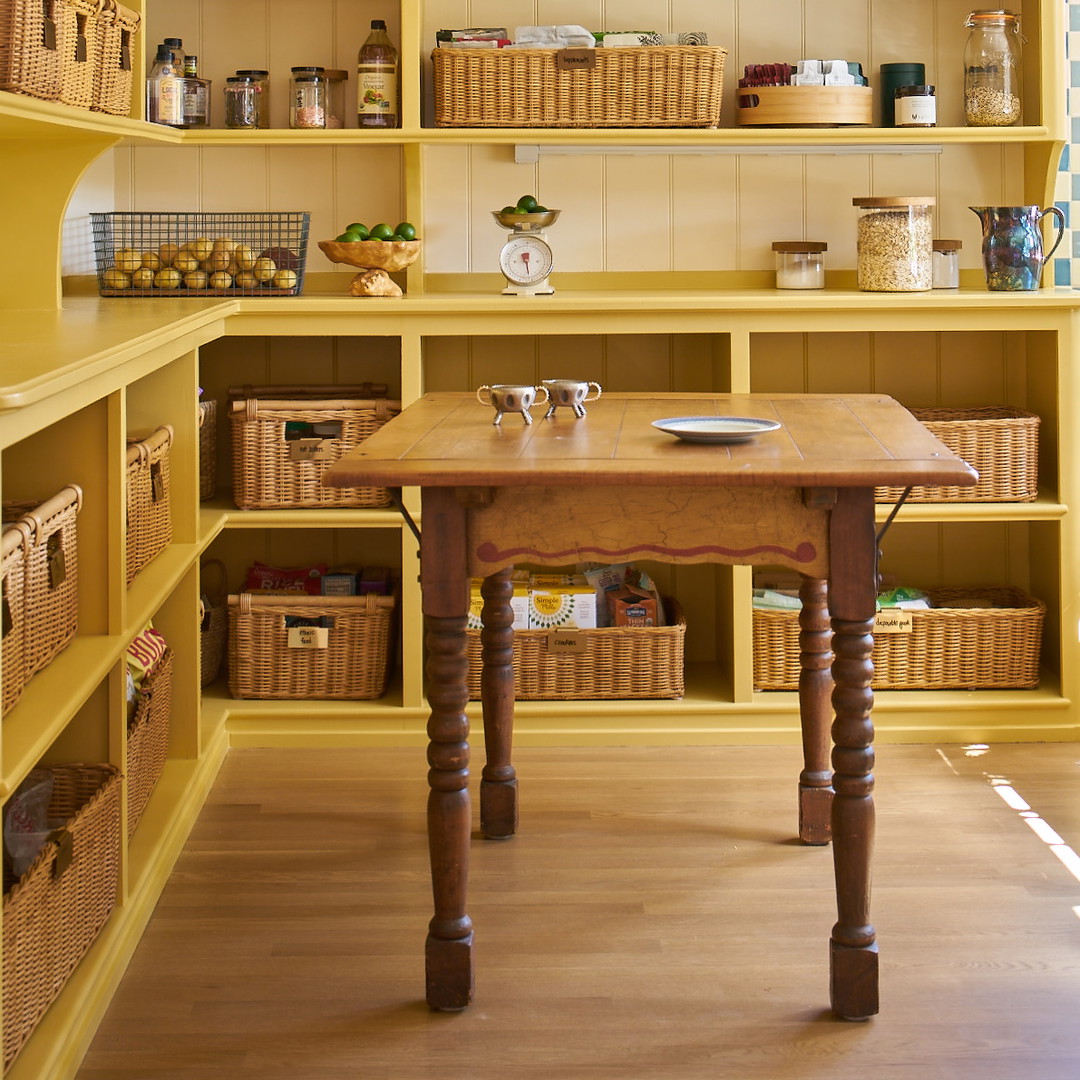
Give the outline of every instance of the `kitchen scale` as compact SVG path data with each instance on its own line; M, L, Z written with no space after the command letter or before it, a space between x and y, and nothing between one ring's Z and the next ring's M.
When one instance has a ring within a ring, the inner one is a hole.
M553 265L552 250L542 231L553 224L560 214L560 210L547 210L539 213L515 213L492 211L493 216L499 225L511 233L500 251L499 264L507 283L501 294L522 296L549 295L555 291L548 281Z

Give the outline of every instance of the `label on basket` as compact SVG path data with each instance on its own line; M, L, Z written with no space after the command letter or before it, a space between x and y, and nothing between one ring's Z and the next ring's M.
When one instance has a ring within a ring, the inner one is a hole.
M56 858L53 867L53 876L56 880L66 871L73 861L73 834L68 830L60 827L48 835L47 842L55 842L57 846Z
M308 626L297 626L288 628L287 635L287 644L290 649L327 649L329 645L329 631L326 627Z
M596 68L596 48L565 48L555 51L556 70L590 70Z
M332 460L332 448L330 440L315 438L306 438L288 441L291 462L319 462Z
M55 19L46 17L43 21L42 43L44 48L51 51L56 51L57 47L57 25Z
M885 634L911 634L913 627L913 614L911 610L895 608L887 608L879 611L876 616L873 631L874 635Z
M3 590L0 596L0 637L6 637L13 629L13 618L6 590L6 581L2 585Z
M160 462L156 462L151 465L150 475L151 477L151 485L152 501L155 503L161 502L166 495L162 464Z
M546 650L549 654L586 653L588 649L588 643L586 635L578 630L551 630L546 636Z

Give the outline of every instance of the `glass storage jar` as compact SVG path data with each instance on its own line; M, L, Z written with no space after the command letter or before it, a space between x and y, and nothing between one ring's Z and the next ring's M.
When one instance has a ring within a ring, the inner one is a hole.
M323 67L295 67L291 69L290 84L290 127L296 129L321 129L327 127L328 110L327 105L327 82Z
M965 23L970 30L964 53L964 98L966 123L970 126L1010 126L1018 124L1021 118L1021 41L1019 15L1002 9L988 10L972 10Z
M932 281L934 289L959 288L959 254L962 247L962 241L950 239L933 239L932 244Z
M226 78L224 90L224 115L226 128L235 129L256 129L260 127L261 107L261 99L257 82L253 77L246 75L237 75Z
M896 127L936 127L936 88L931 85L909 85L897 87L894 94L894 118Z
M852 204L859 209L857 228L857 282L859 290L881 292L929 291L932 287L932 214L936 199L932 196L855 197Z
M776 285L777 289L819 289L824 287L824 268L823 253L827 248L827 243L817 241L780 241L772 243L772 248L775 253Z
M327 69L324 74L327 81L327 128L344 128L345 106L345 84L348 79L349 72L344 69Z
M270 127L270 82L269 71L262 69L236 70L236 75L240 77L249 77L255 80L256 90L258 97L257 109L258 113L258 122L257 127L265 129Z

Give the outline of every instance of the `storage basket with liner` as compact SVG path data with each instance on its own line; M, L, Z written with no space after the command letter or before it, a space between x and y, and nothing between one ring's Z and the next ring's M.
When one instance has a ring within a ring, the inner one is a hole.
M201 399L198 404L200 500L212 499L216 492L217 448L217 401L212 399Z
M12 1063L107 921L117 901L120 880L122 783L119 769L109 764L67 764L51 766L53 789L47 813L50 820L63 820L23 875L5 892L2 913L3 1022L4 1068Z
M649 46L579 50L438 48L432 52L435 124L440 127L648 128L653 127L716 128L720 122L725 48L694 45L690 46ZM564 51L584 55L582 64L565 64Z
M549 636L557 631L539 630L514 630L513 667L516 700L671 699L685 695L684 654L686 620L680 604L668 596L663 600L667 625L656 627L608 627L573 631L587 644L583 652L554 653L548 649ZM481 630L467 630L468 685L470 699L479 699L481 688Z
M228 620L226 574L224 563L216 559L208 559L200 566L200 682L203 687L210 685L219 677L226 651Z
M78 562L77 519L83 503L81 486L70 484L42 503L4 502L3 510L5 521L18 520L26 527L29 536L24 583L25 592L24 683L45 666L75 637L78 627Z
M173 439L173 428L169 425L162 425L144 437L129 436L126 456L127 484L126 573L129 586L143 568L170 543L172 538L170 452Z
M84 24L89 11L98 5L82 0L0 0L0 89L48 101L60 100L64 63L64 59L70 55L73 63L78 44L80 14Z
M135 39L142 19L138 12L114 0L101 0L101 10L97 20L99 40L98 51L98 69L94 88L93 109L107 114L126 116L131 112Z
M981 406L966 408L913 408L908 410L952 451L977 470L980 478L974 487L913 487L908 497L908 502L1033 502L1038 495L1039 415L1028 411L1006 406ZM894 502L902 495L903 488L882 487L875 490L876 501Z
M269 595L245 593L228 597L229 626L228 630L229 690L235 698L282 699L374 699L382 696L388 683L395 640L396 597L370 593L358 596Z
M68 11L61 25L61 62L59 99L62 103L90 111L95 102L95 90L100 73L100 55L102 40L100 25L101 0L64 0Z
M19 701L27 680L25 655L26 643L26 577L29 548L29 532L24 523L17 522L3 528L0 538L0 677L2 681L2 713L6 714Z
M92 227L99 294L106 297L220 296L295 296L303 290L310 220L308 212L111 212L91 212Z
M168 753L172 703L173 651L167 647L163 654L146 674L137 693L134 712L128 725L126 763L127 817L127 837L131 837L164 769Z
M1040 653L1046 605L1016 587L992 586L979 588L939 588L926 590L934 607L927 610L917 609L904 613L911 616L909 633L877 633L873 642L874 689L1032 689L1038 686ZM799 677L799 611L753 609L753 681L755 690L797 690Z
M262 509L340 507L384 507L391 504L386 488L370 487L339 488L322 485L322 477L329 466L348 453L400 412L401 402L382 397L356 398L329 396L347 388L324 387L319 389L326 397L269 398L253 397L230 401L229 414L231 432L234 502L239 509Z

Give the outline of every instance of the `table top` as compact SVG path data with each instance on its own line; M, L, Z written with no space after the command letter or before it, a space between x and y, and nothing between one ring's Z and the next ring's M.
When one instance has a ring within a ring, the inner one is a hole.
M603 394L580 420L566 407L545 420L546 406L534 406L532 425L510 412L495 426L493 408L480 403L472 393L430 393L410 405L328 470L323 481L334 486L549 486L565 483L577 486L662 486L670 484L716 486L812 486L847 487L927 485L966 486L976 483L978 473L948 449L894 399L881 394ZM686 441L653 427L653 420L690 416L754 417L778 422L780 427L739 443L698 443Z

